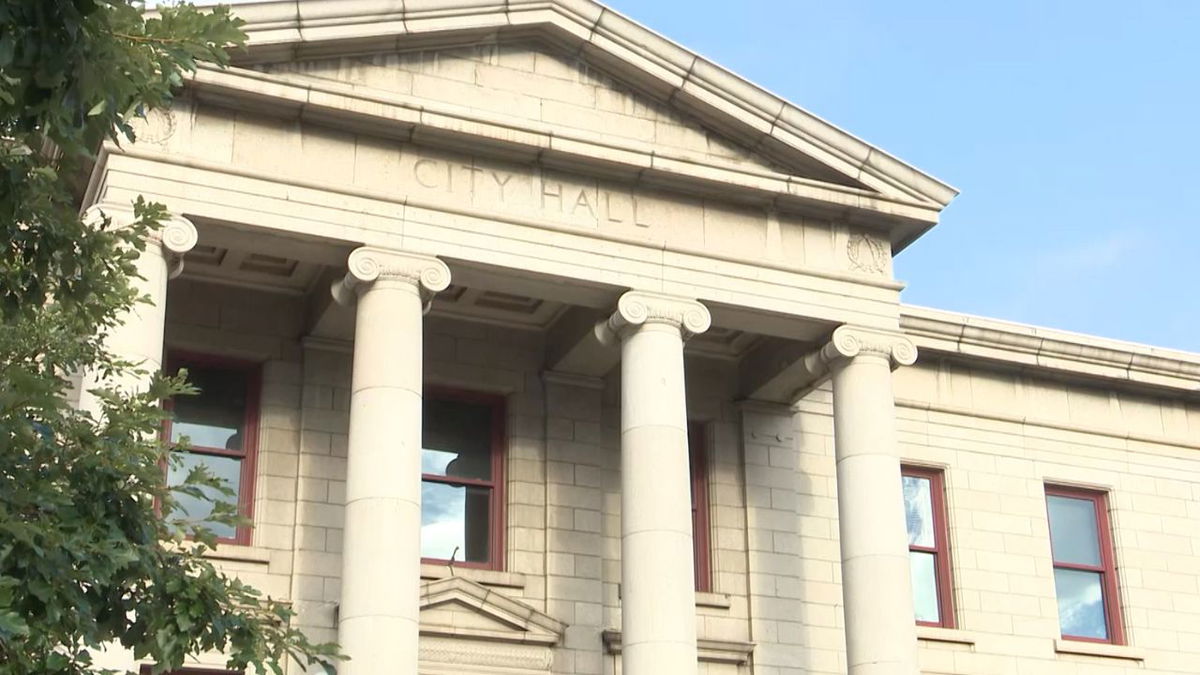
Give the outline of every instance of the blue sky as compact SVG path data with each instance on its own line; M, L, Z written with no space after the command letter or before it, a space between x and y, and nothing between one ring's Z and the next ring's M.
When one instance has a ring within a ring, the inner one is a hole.
M1200 189L1200 2L1189 0L1008 0L999 3L947 0L610 0L610 5L651 28L959 188L963 192L945 212L941 224L897 258L897 276L908 284L905 302L1200 352Z
M897 258L897 276L908 284L905 302L1200 352L1200 189L1200 2L1185 0L1114 1L1110 0L1009 0L1005 2L858 0L612 0L611 5L646 25L951 184L963 192L944 213L942 223Z

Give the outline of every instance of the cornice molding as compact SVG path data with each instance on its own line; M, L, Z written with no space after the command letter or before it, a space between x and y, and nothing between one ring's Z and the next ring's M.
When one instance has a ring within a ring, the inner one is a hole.
M360 293L378 283L415 287L417 291L425 301L449 286L451 275L448 266L436 257L386 249L377 247L363 246L352 251L348 259L348 271L344 278L334 281L331 290L334 300L343 305L352 304Z
M489 589L477 582L461 577L449 577L443 579L421 583L420 606L422 610L455 603L462 605L477 613L513 627L512 633L497 633L450 626L440 626L422 623L421 635L463 636L476 637L501 642L514 642L552 646L562 641L567 625L527 604L494 589Z
M684 340L707 331L711 325L711 315L704 305L693 299L641 291L628 291L619 298L616 311L605 321L596 325L596 337L605 345L615 345L632 330L647 325L666 325L678 330Z
M901 309L900 325L902 329L924 353L956 357L968 361L990 362L1005 367L1030 370L1034 374L1056 374L1086 380L1105 380L1142 388L1168 389L1200 395L1200 354L1159 348L1133 343L921 307L906 306Z
M260 110L264 104L275 106L278 115L328 125L332 123L361 129L365 133L412 141L419 128L439 131L422 141L437 148L437 138L447 135L470 137L474 152L490 157L527 161L553 155L556 165L571 166L585 173L600 160L615 174L652 188L687 182L693 190L715 195L736 191L785 211L835 219L870 227L929 227L937 221L939 207L904 193L896 194L827 182L753 166L741 166L706 157L689 156L685 151L642 144L553 125L380 90L367 91L333 81L300 82L288 74L271 74L234 67L222 69L202 64L189 80L203 102L205 92L214 94L219 101L239 100ZM461 151L461 140L446 147Z

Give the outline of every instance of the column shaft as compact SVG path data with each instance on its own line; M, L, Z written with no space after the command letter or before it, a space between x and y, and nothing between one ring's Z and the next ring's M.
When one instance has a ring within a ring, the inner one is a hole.
M621 470L622 490L622 672L626 675L695 674L697 664L693 544L683 351L683 336L708 329L708 312L697 302L630 292L621 298L618 311L607 324L622 342Z
M422 398L422 329L424 302L421 290L442 290L449 281L448 269L436 259L361 248L351 254L350 272L340 294L344 301L347 287L358 293L353 365L343 552L342 596L339 611L339 643L351 659L338 667L343 675L360 675L390 672L416 673L418 660L420 565ZM436 271L434 283L422 276L427 269Z
M101 408L100 401L88 391L103 384L125 390L137 390L145 387L151 375L161 370L164 346L166 300L168 280L177 274L181 264L177 257L192 249L197 241L197 231L189 221L175 217L163 222L160 230L151 235L136 263L139 277L130 278L129 282L138 293L149 298L150 303L137 303L126 312L120 323L111 330L106 340L106 346L116 357L132 362L145 372L137 375L127 374L116 381L101 383L95 373L85 373L81 385L79 408L98 415ZM100 210L110 216L118 227L125 221L130 221L134 215L121 207L102 206L93 208L85 218L98 218Z
M831 362L839 522L848 671L852 675L916 675L918 671L916 636L900 470L895 430L890 349L860 349L857 342L849 355ZM904 340L896 349L909 364L915 355Z

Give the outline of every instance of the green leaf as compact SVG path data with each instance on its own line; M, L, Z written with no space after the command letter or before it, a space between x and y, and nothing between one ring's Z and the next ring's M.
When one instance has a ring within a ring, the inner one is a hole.
M164 416L160 400L193 392L182 377L153 376L146 392L130 393L111 385L136 375L135 367L107 351L105 338L143 298L132 283L146 238L167 215L165 207L138 199L133 208L137 221L119 230L106 220L84 223L79 216L77 182L102 142L130 135L129 115L168 106L187 73L201 63L228 64L228 48L245 40L227 8L201 9L185 4L161 7L157 18L149 18L134 0L3 0L0 4L0 235L5 246L0 246L0 671L6 675L91 672L91 650L113 641L166 668L177 668L188 655L210 650L223 650L232 661L261 672L278 669L285 654L311 665L336 660L336 646L314 643L288 624L290 611L238 580L224 576L163 514L171 513L175 492L167 487L161 463L170 450L157 438ZM93 372L103 381L94 389L100 410L84 413L69 406L67 393L74 386L63 373ZM203 498L222 498L214 477L201 475L191 487ZM228 503L214 508L214 519L238 520ZM203 523L195 529L200 542L213 540Z

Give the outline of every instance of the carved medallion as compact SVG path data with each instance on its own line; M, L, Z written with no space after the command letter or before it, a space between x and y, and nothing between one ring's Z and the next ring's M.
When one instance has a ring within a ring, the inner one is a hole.
M134 132L137 143L164 145L174 134L176 130L176 122L173 114L170 110L153 109L146 112L145 117L134 117L128 121Z
M882 241L863 234L852 234L849 239L847 245L847 253L851 270L875 274L887 274L888 253Z

